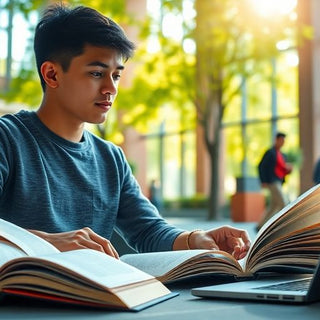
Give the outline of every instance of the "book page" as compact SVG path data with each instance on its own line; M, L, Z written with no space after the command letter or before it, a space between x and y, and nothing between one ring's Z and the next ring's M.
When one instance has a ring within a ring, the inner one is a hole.
M263 235L267 235L271 233L271 229L272 230L278 227L282 227L284 224L287 225L287 228L290 228L290 222L296 215L300 216L306 209L318 204L318 199L320 196L320 185L316 185L308 190L286 206L267 221L257 234L257 238L263 237Z
M310 189L299 197L293 202L291 203L273 217L266 224L262 229L266 226L266 234L270 235L271 233L276 232L280 229L286 228L287 232L295 231L295 227L293 224L293 220L300 220L303 216L307 215L312 211L319 211L319 203L320 191L319 186L314 186L316 187ZM305 225L302 222L301 225Z
M293 212L294 217L291 219L289 223L281 226L281 228L277 228L264 239L260 244L263 245L269 243L278 239L282 237L286 238L289 234L294 233L299 230L301 230L315 226L319 223L320 219L320 202L317 207L312 208L311 210L307 209L303 212L302 211L298 212Z
M141 253L135 254L127 254L120 257L121 261L127 263L156 277L158 277L165 274L185 261L199 254L208 251L206 250L177 250L177 251Z
M52 300L68 301L74 304L84 304L91 303L106 307L119 307L127 309L136 308L143 308L174 296L163 284L152 276L102 252L90 249L79 249L50 255L38 256L27 256L11 260L0 267L2 291L6 293L29 296L36 296Z
M18 247L22 249L27 255L34 256L39 255L56 253L61 252L48 242L43 239L20 227L14 224L4 220L0 218L0 236L6 239L14 244Z
M192 274L197 274L197 269L199 274L205 269L209 270L213 273L218 270L224 273L231 274L235 272L240 273L242 272L241 267L237 261L232 256L220 251L204 250L179 250L175 251L155 252L146 253L132 254L123 255L120 259L125 262L158 278L168 274L173 271L181 277L184 272ZM214 263L216 263L216 268L214 268Z
M68 275L85 283L91 282L92 284L95 283L106 288L113 288L122 286L147 280L154 279L154 277L125 263L106 254L92 249L81 249L62 252L56 254L33 257L27 257L11 261L5 266L6 270L17 269L22 268L32 274L32 270L34 266L45 266L58 273ZM48 270L48 276L51 274ZM43 273L43 277L45 277L45 273Z
M257 264L263 263L264 260L269 259L273 256L277 258L276 248L280 246L283 247L282 253L284 254L284 242L290 242L292 237L296 234L300 234L300 240L307 239L309 238L308 230L315 228L317 228L320 220L320 191L319 184L304 193L272 217L261 229L251 247L246 258L246 268L250 270ZM303 254L308 250L308 246L303 246L302 244L296 243L296 255Z
M26 255L24 252L14 245L7 241L3 240L0 239L0 267L6 262L15 258L26 256Z

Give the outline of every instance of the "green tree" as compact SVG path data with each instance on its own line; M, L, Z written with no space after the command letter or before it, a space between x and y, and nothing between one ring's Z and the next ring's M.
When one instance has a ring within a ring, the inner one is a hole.
M208 219L217 219L219 204L219 156L223 117L226 109L231 105L234 98L240 95L244 80L262 72L263 75L262 63L277 56L279 52L276 45L280 40L294 40L294 20L290 20L289 16L276 15L270 19L259 17L252 10L252 5L249 0L238 1L234 0L197 0L195 4L197 13L195 34L195 40L197 44L197 92L195 102L199 123L203 127L204 139L211 161L211 182Z
M164 37L160 30L158 34L161 49L148 59L144 58L145 62L135 80L133 87L129 89L125 97L127 105L134 107L134 101L131 97L138 97L141 113L137 115L136 121L145 120L144 116L151 112L155 112L156 107L168 103L179 108L184 105L192 104L195 108L199 125L203 128L205 144L210 157L211 169L211 178L208 219L217 219L219 210L219 158L222 123L226 108L230 106L235 98L240 96L244 79L248 79L253 75L261 74L265 78L271 76L265 73L264 63L276 57L279 52L276 45L280 40L294 41L296 35L295 20L287 16L275 15L272 19L259 17L253 12L251 0L195 0L196 21L187 21L184 25L184 39L193 39L196 44L196 55L186 54L181 44ZM164 0L162 4L162 16L169 12L178 12L182 14L183 0L168 1Z

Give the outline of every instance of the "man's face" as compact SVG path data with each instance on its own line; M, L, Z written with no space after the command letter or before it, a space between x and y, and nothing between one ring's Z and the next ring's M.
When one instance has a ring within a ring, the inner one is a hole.
M118 85L122 71L124 68L121 57L116 50L109 48L95 47L87 45L83 54L72 59L68 71L64 73L60 65L57 66L57 86L53 92L56 104L55 108L57 112L61 112L64 116L71 121L81 123L86 122L99 124L105 121L107 112L109 111L117 95Z
M285 140L285 137L281 136L277 138L276 139L276 147L280 149L284 144Z

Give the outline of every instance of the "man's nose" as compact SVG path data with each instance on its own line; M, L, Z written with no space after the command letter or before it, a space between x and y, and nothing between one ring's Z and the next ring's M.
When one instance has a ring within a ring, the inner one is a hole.
M113 95L117 94L117 86L113 79L107 79L106 82L105 80L101 89L101 92L103 95L108 94Z

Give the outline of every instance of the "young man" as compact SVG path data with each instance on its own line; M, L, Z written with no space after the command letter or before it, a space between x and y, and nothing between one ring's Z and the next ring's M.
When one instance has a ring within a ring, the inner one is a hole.
M124 62L133 55L134 46L127 38L121 28L114 22L91 8L79 7L72 9L60 5L49 7L38 24L35 32L34 47L38 70L43 90L43 100L37 112L22 111L14 115L8 115L0 118L0 217L30 230L51 243L62 251L73 249L90 248L102 251L117 258L118 254L109 240L114 229L118 230L131 246L140 252L203 248L226 250L238 259L244 257L250 245L247 232L226 226L215 230L186 232L170 225L161 217L156 209L142 193L120 148L111 143L101 139L84 129L85 122L97 124L104 122L117 94L118 83L124 68Z
M278 132L275 138L274 145L269 149L265 152L258 166L259 174L260 179L262 187L268 189L270 193L270 204L263 216L257 227L258 231L262 227L265 222L272 217L275 213L279 211L286 205L287 201L282 189L282 186L285 180L286 175L288 175L292 170L291 164L287 163L285 155L280 151L284 144L286 135L282 132Z

